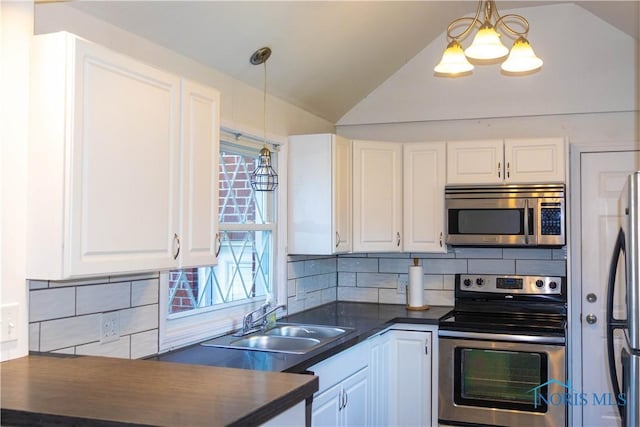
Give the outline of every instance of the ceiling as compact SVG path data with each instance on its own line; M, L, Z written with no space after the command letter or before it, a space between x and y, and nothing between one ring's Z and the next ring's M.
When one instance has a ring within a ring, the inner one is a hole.
M264 70L249 63L250 56L258 47L271 46L273 53L267 64L268 92L318 116L335 123L354 106L443 32L451 19L476 12L477 1L185 1L72 1L69 5L182 54L262 90ZM638 40L639 31L639 1L579 1L575 3ZM498 1L497 6L502 14L509 9L560 3L551 1ZM35 7L44 8L52 6L45 1ZM541 30L532 27L531 34Z

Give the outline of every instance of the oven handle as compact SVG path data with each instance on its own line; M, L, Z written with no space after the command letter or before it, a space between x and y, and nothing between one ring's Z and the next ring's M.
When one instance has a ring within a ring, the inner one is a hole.
M463 338L490 341L497 341L520 342L529 343L552 344L565 344L565 337L536 336L509 334L489 333L458 331L444 330L439 330L438 335L440 337Z

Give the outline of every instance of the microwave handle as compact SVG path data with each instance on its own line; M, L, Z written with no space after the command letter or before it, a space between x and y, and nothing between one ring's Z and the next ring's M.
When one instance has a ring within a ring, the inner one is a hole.
M529 200L525 198L524 217L524 230L525 244L529 245Z

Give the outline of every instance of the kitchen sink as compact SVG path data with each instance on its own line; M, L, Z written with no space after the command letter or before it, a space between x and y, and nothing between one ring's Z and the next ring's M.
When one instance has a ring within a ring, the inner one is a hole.
M288 323L277 323L274 327L265 331L256 332L240 337L231 335L227 335L204 342L200 345L215 347L273 352L299 354L304 354L331 342L351 332L354 328Z

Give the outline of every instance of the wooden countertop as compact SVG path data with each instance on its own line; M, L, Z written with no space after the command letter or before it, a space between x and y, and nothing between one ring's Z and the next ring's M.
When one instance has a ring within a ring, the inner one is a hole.
M115 425L119 424L199 426L258 425L311 396L318 390L318 377L308 375L238 369L143 360L131 360L100 357L54 357L33 355L0 363L2 423L12 425L60 425L64 424L87 425Z

